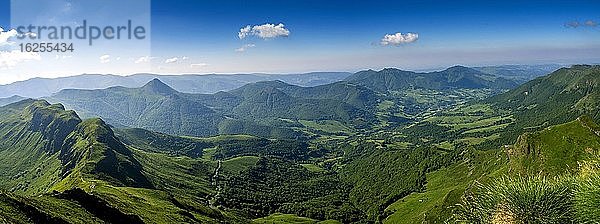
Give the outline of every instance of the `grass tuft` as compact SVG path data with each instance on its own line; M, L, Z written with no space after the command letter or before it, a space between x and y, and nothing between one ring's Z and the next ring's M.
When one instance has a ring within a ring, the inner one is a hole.
M576 188L574 195L574 207L576 220L580 223L598 223L600 219L600 175L594 175L579 181L575 184Z
M458 222L477 223L570 223L572 219L573 198L572 179L568 178L555 178L551 179L542 177L520 177L512 178L504 177L487 184L476 183L475 189L465 195L456 215Z

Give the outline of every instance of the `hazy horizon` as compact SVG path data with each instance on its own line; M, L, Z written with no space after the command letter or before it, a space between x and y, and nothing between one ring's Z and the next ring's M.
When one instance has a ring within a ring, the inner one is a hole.
M263 72L247 72L225 73L163 73L145 72L126 74L98 73L88 73L74 74L51 76L35 76L20 80L16 80L4 84L0 78L0 85L9 85L15 83L36 79L56 79L89 75L114 76L129 77L127 76L144 75L171 76L190 75L208 76L211 75L264 75L294 75L316 73L348 73L353 74L361 71L372 70L378 71L390 68L420 73L425 72L429 72L442 71L451 67L462 66L471 68L505 66L548 66L555 65L565 67L580 64L584 64L595 65L600 63L546 63L542 64L500 64L478 65L472 65L474 66L459 64L451 65L444 67L436 67L416 69L407 69L396 67L366 68L359 70L349 70L345 71L341 70L332 70L326 71L316 70L312 70L296 72L269 73Z
M267 0L254 2L232 1L227 3L191 1L187 0L174 2L160 1L103 1L102 8L89 2L75 2L63 0L44 1L39 7L29 7L35 0L10 1L0 0L0 38L0 71L0 83L7 83L37 77L71 76L86 73L102 73L122 75L141 73L170 74L197 73L203 74L220 73L301 73L313 71L355 71L393 67L408 70L432 70L454 65L477 66L511 64L584 64L600 62L600 30L597 10L600 6L598 1L516 1L486 2L465 0L448 2L429 1L415 2L353 2L326 1L276 2ZM20 51L17 36L33 34L16 32L19 25L34 24L40 26L80 25L83 20L91 26L116 26L130 22L145 27L147 38L140 42L98 39L89 47L86 41L73 41L75 50L68 53L29 53Z

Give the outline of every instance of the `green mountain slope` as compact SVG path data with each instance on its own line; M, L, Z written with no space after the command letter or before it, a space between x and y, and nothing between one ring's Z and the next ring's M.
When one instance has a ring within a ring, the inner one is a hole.
M190 99L158 80L155 79L140 88L130 88L116 87L100 90L64 90L52 96L50 100L60 102L80 113L85 117L101 117L111 124L117 126L123 126L143 128L171 134L201 136L217 134L217 125L223 118L220 114L198 102Z
M518 114L516 115L524 117L528 115L528 119L535 119L528 123L542 123L546 121L557 124L575 119L579 114L588 113L596 120L600 116L598 103L600 79L600 66L577 65L572 67L560 69L546 76L535 79L506 93L499 95L488 100L501 108L511 109ZM532 116L535 114L545 114L549 116Z
M362 111L355 107L340 100L327 99L302 98L290 96L276 86L285 83L279 82L277 83L260 83L247 85L233 92L244 99L239 105L234 108L233 113L241 117L258 119L271 117L278 118L312 120L335 120L345 122L349 122L354 119L361 117L368 118L366 111ZM304 97L301 93L296 95Z
M548 206L568 206L556 211L570 215L581 213L589 220L598 217L594 212L581 212L579 205L569 208L575 203L581 203L584 208L594 207L597 203L593 198L598 196L598 192L590 192L589 188L600 189L593 177L597 179L600 150L600 134L596 116L599 110L596 100L590 100L597 94L598 66L572 66L531 81L508 92L483 101L478 101L457 109L457 113L444 112L429 119L432 124L448 125L455 130L447 130L436 134L450 140L462 137L454 134L462 131L465 139L476 137L481 138L483 150L468 151L459 162L428 174L426 188L423 192L415 193L396 201L386 209L391 215L385 220L390 223L413 223L417 222L442 223L454 220L454 218L477 217L479 212L499 212L498 206L507 206L489 200L505 197L511 197L500 200L511 200L511 210L523 212L519 218L527 217L524 213L537 204L544 203ZM501 128L490 128L502 124L497 118L509 116L510 120ZM489 108L476 113L471 108ZM555 195L556 185L564 190ZM570 188L572 195L583 194L570 199L564 199L571 196ZM491 190L497 190L490 194L480 194ZM476 131L463 131L474 127ZM582 193L581 186L585 186L586 191ZM567 200L559 203L553 199ZM454 144L454 150L462 148ZM468 208L467 215L462 213ZM478 205L483 207L478 212ZM471 191L477 191L474 196ZM513 176L527 176L526 178ZM478 221L472 220L466 223Z
M511 182L515 188L525 191L529 189L532 195L541 194L548 189L541 186L535 187L528 185L528 180L535 182L535 178L546 177L549 182L576 183L590 175L597 175L600 152L600 128L588 116L583 116L575 120L564 124L551 126L540 131L525 133L513 141L515 145L509 145L490 150L468 150L461 154L462 159L453 164L427 174L425 189L421 192L415 192L395 202L385 209L391 214L386 218L385 223L414 223L418 222L441 223L452 221L455 214L465 199L463 194L468 194L482 184L495 184L497 180ZM550 198L531 198L527 200L542 200L534 203L546 203L548 207L553 203ZM506 180L501 177L510 178L527 177L531 179ZM517 197L527 197L521 193L512 196L511 201ZM587 206L591 206L590 202L582 202ZM526 203L528 209L533 206ZM593 196L598 193L588 193ZM600 186L591 185L596 188ZM514 192L504 192L509 194Z
M204 142L189 138L178 137L150 131L144 129L135 128L131 129L116 129L116 136L125 144L134 146L138 149L150 152L162 153L174 156L187 156L194 158L202 157L204 148L212 147L212 145Z
M600 127L593 122L588 116L583 116L574 121L559 125L549 127L540 131L521 135L512 147L508 149L508 154L511 161L510 164L511 171L526 175L549 175L554 176L564 174L577 174L580 170L580 164L587 160L596 159L600 153Z
M167 141L151 148L141 148L148 151L142 151L130 145L123 144L115 135L110 127L100 119L81 120L73 111L68 111L60 104L50 104L46 101L24 100L0 108L0 193L0 205L0 220L12 223L112 223L120 222L133 223L198 223L234 220L238 218L209 207L207 199L214 190L209 183L209 175L213 170L211 163L186 157L173 157L149 151L168 144L173 148L179 147ZM194 150L201 148L196 141L181 139L176 137L144 133L145 137L151 136L160 141L167 140L189 146L195 146Z
M329 84L310 87L303 87L292 85L279 81L273 81L271 82L260 82L253 84L247 85L242 88L230 91L235 94L242 95L251 91L256 92L257 90L269 87L275 88L292 97L311 99L318 99L339 100L352 105L360 109L373 109L377 104L381 97L375 92L363 86L345 82L337 82Z
M597 199L600 195L600 165L600 127L587 116L582 116L575 120L564 124L551 126L539 131L526 133L520 136L513 146L504 147L509 160L505 169L498 173L504 174L502 178L494 178L476 183L465 193L455 211L456 218L468 222L485 222L500 223L504 220L509 220L513 223L595 223L600 218L600 214L597 209L600 203Z
M0 152L3 166L1 178L7 180L1 186L14 192L37 193L47 191L65 184L69 184L73 178L82 178L86 176L104 180L116 185L125 185L145 187L152 187L148 181L141 172L141 168L138 162L132 157L132 153L122 144L116 140L111 130L102 120L96 119L83 121L72 111L67 111L59 104L51 105L44 101L25 100L1 108L0 132L3 137L0 143Z
M508 126L502 135L501 141L510 141L517 137L525 131L538 130L545 127L565 123L574 120L583 115L589 115L596 123L600 122L600 71L600 66L581 65L577 65L570 68L562 68L548 75L535 79L520 86L508 92L490 98L482 102L492 105L493 110L507 114L512 114L516 120L514 124Z

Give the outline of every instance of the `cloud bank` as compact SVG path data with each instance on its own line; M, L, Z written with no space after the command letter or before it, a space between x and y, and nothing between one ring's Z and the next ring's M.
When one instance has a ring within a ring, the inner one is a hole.
M11 42L7 40L18 35L17 31L13 29L11 30L5 31L1 26L0 28L0 46L6 45L10 45L14 43L15 42Z
M18 35L17 31L13 29L6 31L1 27L0 28L0 69L9 69L13 67L22 62L34 60L41 60L41 57L39 53L25 52L21 52L20 50L16 50L12 49L15 42L10 41L9 39L14 37Z

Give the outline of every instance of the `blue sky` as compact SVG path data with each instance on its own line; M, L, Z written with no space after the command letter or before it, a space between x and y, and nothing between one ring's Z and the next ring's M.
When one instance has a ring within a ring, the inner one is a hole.
M33 75L22 73L33 72L40 76L60 76L94 72L101 73L129 74L137 72L151 72L168 74L191 73L246 73L256 72L289 73L315 71L352 71L390 67L416 70L441 68L457 64L468 65L568 63L600 63L600 13L600 1L396 1L199 1L187 0L165 1L153 0L149 9L151 18L151 37L148 55L125 55L130 52L119 48L101 55L90 52L72 57L89 59L82 66L62 68L59 72L51 69L34 71L16 68L5 69L9 74L11 69L19 73L20 77L14 79L22 79ZM128 58L146 57L150 66L137 69L121 69L128 66L123 62L117 64L115 58ZM0 4L0 27L10 30L10 1L2 0ZM257 32L250 32L248 37L242 39L237 35L245 26L263 28L267 31L284 31L267 37ZM386 45L382 40L387 35L406 38L408 33L418 35L403 41L393 40ZM111 61L97 66L99 56L110 55ZM106 23L121 23L114 18L106 17ZM0 84L10 79L0 76ZM264 24L275 26L282 24L281 30ZM27 63L43 63L45 54L41 60Z

